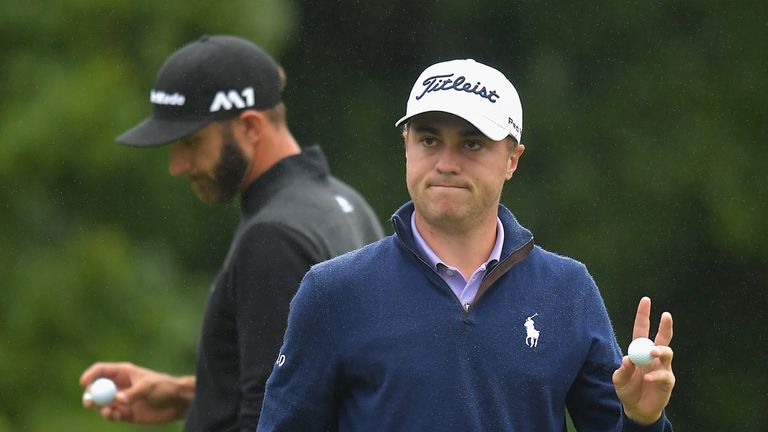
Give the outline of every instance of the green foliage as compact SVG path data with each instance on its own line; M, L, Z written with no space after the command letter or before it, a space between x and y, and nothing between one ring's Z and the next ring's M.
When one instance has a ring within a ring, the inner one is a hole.
M641 294L654 298L654 315L669 309L676 318L675 369L678 381L668 413L679 430L765 430L768 377L758 360L768 358L768 331L765 327L768 196L766 173L768 39L764 38L766 5L757 1L726 9L714 2L600 3L430 0L421 2L398 0L180 2L70 0L62 2L33 1L0 3L0 48L4 54L0 77L0 270L5 282L0 293L0 430L180 430L180 423L156 429L109 423L80 408L79 374L94 360L126 360L171 373L192 373L197 335L206 290L225 253L238 208L201 206L183 181L168 179L165 149L134 150L114 144L113 138L149 113L148 92L158 67L171 51L203 34L236 33L259 42L284 64L289 80L285 95L291 128L302 143L320 142L328 154L333 171L367 195L384 222L406 198L401 137L392 124L402 115L410 86L424 66L443 59L472 57L500 68L515 82L525 106L524 156L502 199L546 248L585 261L601 287L621 344L628 345L634 308Z
M84 0L54 3L28 2L22 6L3 3L0 7L0 44L5 54L0 80L3 98L0 102L0 136L5 137L0 149L0 245L0 269L5 279L0 300L0 430L134 430L143 428L106 422L80 407L79 374L94 361L130 361L169 373L192 374L203 303L211 280L224 255L237 215L237 208L206 208L199 204L183 182L168 180L164 149L137 151L116 145L113 137L148 114L147 94L157 69L169 52L204 33L234 32L260 41L264 46L277 52L294 24L293 9L285 1L228 2L226 8L211 2L102 2ZM180 430L179 423L158 430Z

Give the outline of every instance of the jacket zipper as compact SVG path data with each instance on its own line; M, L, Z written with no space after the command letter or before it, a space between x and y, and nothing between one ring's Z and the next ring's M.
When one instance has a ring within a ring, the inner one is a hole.
M533 247L533 238L532 238L519 248L511 253L484 275L475 297L472 302L468 303L465 309L465 318L467 318L472 308L495 281L517 264L526 258L532 249ZM493 280L487 284L485 282L490 279ZM502 272L497 275L496 277L497 272Z
M505 272L524 259L533 247L533 237L522 246L508 255L489 271L484 276L475 298L470 303L462 304L460 299L456 295L451 288L434 268L428 263L414 250L403 241L400 233L395 225L395 230L398 237L398 241L422 263L439 278L443 285L451 294L462 309L464 313L464 319L468 318L471 309L477 302L482 295L489 287L484 287L484 282L497 272L499 268L507 268L503 271ZM515 261L508 264L509 260Z

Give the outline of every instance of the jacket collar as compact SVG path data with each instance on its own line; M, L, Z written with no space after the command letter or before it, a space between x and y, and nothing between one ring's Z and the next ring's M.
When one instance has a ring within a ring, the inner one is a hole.
M502 260L532 241L533 237L532 233L527 229L518 223L513 214L504 206L500 204L498 211L498 216L504 228L504 237L501 254ZM418 248L416 247L410 223L414 210L414 205L412 201L408 201L395 212L391 218L395 234L405 246L418 254Z
M319 146L314 145L303 149L301 153L280 160L249 185L242 195L241 202L241 212L245 216L255 214L275 194L287 185L301 179L321 179L329 176L329 167L326 157Z

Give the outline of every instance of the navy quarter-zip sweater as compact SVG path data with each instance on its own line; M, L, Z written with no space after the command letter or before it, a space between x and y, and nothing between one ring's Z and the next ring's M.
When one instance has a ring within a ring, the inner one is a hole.
M626 419L610 378L622 359L600 292L583 264L533 246L533 236L501 205L498 213L506 232L500 261L488 271L473 303L466 310L440 276L418 255L409 226L414 204L408 202L393 217L395 234L363 248L313 267L307 274L291 304L285 340L267 385L258 431L566 431L566 408L579 431L672 431L665 415L654 425L642 427Z

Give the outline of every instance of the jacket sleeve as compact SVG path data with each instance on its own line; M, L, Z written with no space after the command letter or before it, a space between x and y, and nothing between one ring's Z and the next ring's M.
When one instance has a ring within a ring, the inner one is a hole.
M579 309L583 315L584 331L591 342L586 358L578 375L567 395L567 404L569 413L578 431L633 432L672 432L672 426L664 414L654 425L645 426L634 423L625 416L620 402L615 392L612 380L613 372L619 367L622 355L605 306L597 286L583 265L580 270L584 273L575 279L585 281L581 296Z
M258 431L325 431L332 427L336 411L336 384L338 380L339 361L332 329L334 319L332 309L333 304L327 291L322 285L316 271L311 269L302 282L297 294L291 302L287 328L284 341L267 384Z
M277 356L283 337L287 320L289 304L306 272L317 260L316 254L308 248L308 242L293 231L278 224L257 224L244 233L238 248L236 261L232 271L235 297L234 302L236 310L238 347L240 371L239 386L242 395L239 418L239 429L253 431L258 424L265 384Z

